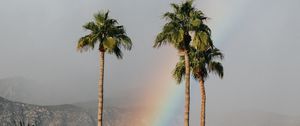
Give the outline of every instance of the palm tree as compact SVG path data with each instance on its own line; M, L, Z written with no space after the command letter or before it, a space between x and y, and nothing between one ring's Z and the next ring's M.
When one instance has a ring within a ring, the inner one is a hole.
M223 54L216 48L208 48L208 49L204 51L200 51L196 49L192 48L189 54L191 61L190 60L190 65L193 77L197 80L198 80L200 85L201 99L201 109L200 126L205 126L205 115L206 109L205 111L206 105L206 96L204 83L205 81L208 77L209 72L212 72L216 74L220 77L222 78L224 73L223 72L223 67L221 63L217 61L223 59ZM185 66L183 58L181 58L181 59L176 65L176 67L173 72L173 77L176 79L177 83L180 83L185 73Z
M89 34L79 39L77 46L78 51L83 52L81 51L86 51L89 49L94 49L95 45L98 44L98 49L100 53L99 64L100 62L100 77L98 87L98 126L102 126L103 112L103 93L104 71L104 61L105 53L111 54L115 54L118 59L122 59L122 54L121 47L122 47L127 50L131 50L132 45L131 40L126 34L125 30L123 26L118 24L117 20L108 17L109 11L106 12L100 12L95 14L94 16L94 20L91 22L86 23L83 27L85 29L89 30L90 32Z
M210 39L210 30L203 22L206 18L201 11L196 9L193 5L193 0L187 0L179 4L172 3L171 6L174 12L166 12L163 16L168 22L164 25L162 30L157 36L153 47L157 48L161 46L166 44L170 44L174 46L179 52L179 56L184 56L185 68L185 102L184 123L185 126L189 126L190 99L190 70L189 57L188 55L190 46L194 46L200 49L204 49L208 46L212 46L212 42Z

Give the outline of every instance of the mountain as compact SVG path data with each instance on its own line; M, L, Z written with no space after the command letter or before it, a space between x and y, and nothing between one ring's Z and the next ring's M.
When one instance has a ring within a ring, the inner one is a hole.
M12 101L8 100L4 98L0 97L0 126L21 126L21 124L33 126L92 126L96 126L97 116L97 102L93 101L89 102L76 103L76 105L62 105L42 106ZM104 106L104 126L151 126L152 123L147 120L143 119L142 116L135 116L135 112L139 111L142 112L146 110L145 108L128 108L126 107L122 108L111 106ZM174 124L173 126L178 126Z
M34 125L35 126L92 126L96 125L95 120L84 110L78 107L71 105L65 105L45 106L41 106L10 101L4 98L0 97L0 125L3 126L20 126L20 123L24 124L27 126L29 124L30 126Z
M0 116L3 110L8 110L12 113L20 113L17 115L15 114L8 117L10 122L15 120L10 119L21 118L16 121L28 118L26 115L22 114L23 110L30 111L26 109L29 109L35 113L36 113L36 107L46 107L50 112L54 106L37 106L40 105L45 105L52 104L51 99L51 95L53 95L50 90L46 92L47 88L40 88L44 85L39 84L34 81L21 77L12 77L8 78L0 79L0 97L3 97L9 100L4 100L8 104L14 106L13 108L0 108ZM142 113L150 107L137 107L135 103L136 103L134 98L126 97L126 96L121 98L113 97L105 98L104 111L104 125L107 126L148 126L150 122L149 120L145 119L141 116L136 116L137 111ZM97 122L97 104L98 106L97 100L87 102L81 102L72 104L72 106L68 106L64 105L60 106L56 106L53 108L60 108L60 111L64 111L65 113L69 113L73 111L85 111L92 118L93 122ZM44 112L38 113L38 118L45 116L49 116ZM0 125L5 122L1 116ZM22 104L28 106L32 106L30 107L21 108L25 106L19 105ZM66 111L70 109L69 108L73 109L70 111ZM19 101L17 102L10 102L12 101ZM37 105L31 105L35 103ZM84 126L89 126L88 124ZM24 104L29 103L31 104Z
M39 126L74 126L78 125L83 126L94 126L97 121L97 100L86 102L81 102L70 105L39 106L42 104L52 104L50 96L52 95L51 90L45 91L49 88L40 88L44 86L34 81L20 77L8 78L0 79L0 126L18 126L20 122L28 124L29 123L33 123ZM260 110L242 110L244 111L232 112L207 111L207 125L210 126L300 126L300 116L290 116L277 113L268 112L264 112ZM104 126L152 126L153 121L147 117L149 113L147 113L156 107L149 103L149 106L139 106L136 99L128 96L129 95L124 95L124 97L116 98L118 97L110 97L103 100L105 101L104 108ZM183 124L182 108L176 108L172 113L170 120L166 120L172 122L171 126L178 126ZM197 117L196 119L192 120L191 126L198 125L199 121ZM152 116L161 117L157 114L152 113ZM157 120L165 120L157 117ZM40 105L32 105L34 104L38 104ZM13 102L18 101L20 102Z
M153 117L155 113L152 113L153 109L154 106L150 106L132 105L133 106L123 105L126 103L120 104L122 103L118 104L117 103L112 101L106 100L106 104L104 104L104 116L103 118L104 122L104 126L153 126L154 121L152 115ZM156 121L160 120L160 121L169 123L165 126L179 126L184 123L183 122L182 118L183 116L181 112L180 114L181 110L177 112L172 112L172 115L169 115L169 119L164 118L160 118L162 113L158 112L157 115ZM93 116L93 118L97 119L97 105L98 105L97 101L91 101L87 102L83 102L72 104L74 105L84 109L85 110L89 112L89 114Z

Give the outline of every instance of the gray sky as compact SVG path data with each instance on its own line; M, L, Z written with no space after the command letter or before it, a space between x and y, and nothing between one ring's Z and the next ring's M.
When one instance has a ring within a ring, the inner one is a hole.
M88 100L97 99L98 65L98 54L96 50L85 53L76 53L76 40L87 33L81 26L92 18L93 14L100 10L110 9L112 18L117 18L126 29L133 41L134 47L131 52L125 52L124 60L118 60L113 56L107 56L105 67L106 96L111 97L134 96L132 92L136 90L143 89L145 80L150 81L158 66L164 66L171 61L175 61L166 70L171 71L176 62L176 51L168 46L160 49L153 49L152 45L156 34L160 31L164 21L160 16L169 9L169 3L175 1L147 0L91 0L87 1L78 0L3 0L0 3L0 13L1 17L0 24L0 78L19 76L37 81L44 89L50 90L53 95L50 102L56 104L65 102L69 103ZM225 78L221 80L213 76L207 81L208 107L208 116L218 111L249 110L254 109L292 115L299 115L300 97L298 78L300 67L299 47L300 29L299 0L289 0L283 1L275 0L198 0L197 5L210 19L207 23L211 27L216 45L225 53L224 65L225 69ZM193 80L192 101L192 107L197 110L192 114L197 115L199 102L198 83ZM164 77L171 78L170 74Z

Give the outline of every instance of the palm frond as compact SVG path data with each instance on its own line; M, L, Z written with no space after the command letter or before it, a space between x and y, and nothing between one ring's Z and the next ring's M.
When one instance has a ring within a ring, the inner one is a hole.
M166 37L167 39L167 34L162 32L160 33L156 36L156 37L153 47L156 48L161 47L163 45L167 44Z
M91 34L87 35L83 37L80 38L77 44L77 51L81 52L86 51L89 49L94 49L94 46L97 41L97 35L95 34Z
M169 22L163 27L163 31L157 35L155 42L153 47L157 48L168 43L174 45L174 47L178 48L182 48L184 43L183 44L184 34L184 30L175 22Z
M224 55L219 49L215 48L211 48L206 51L206 52L209 59L212 60L220 59L220 60L224 59Z
M118 59L122 59L123 58L123 54L120 48L119 47L115 47L113 50L113 52L116 56Z
M213 62L209 62L208 66L208 70L211 72L215 73L216 74L221 78L223 78L224 72L222 64L219 62L211 61Z
M126 35L122 34L116 37L120 40L118 40L120 44L125 48L123 49L130 50L131 50L132 46L132 42L131 39Z
M93 32L97 32L99 30L97 25L93 22L90 22L86 23L84 26L83 24L83 28L84 28Z
M95 23L98 27L104 25L106 19L105 12L100 12L102 11L99 12L95 14L94 15L94 19Z
M173 71L173 78L176 80L177 84L180 84L183 78L184 78L185 72L185 67L184 60L183 59L179 61L176 65L175 69Z
M172 3L170 4L172 8L175 13L178 13L180 9L180 6L178 4Z

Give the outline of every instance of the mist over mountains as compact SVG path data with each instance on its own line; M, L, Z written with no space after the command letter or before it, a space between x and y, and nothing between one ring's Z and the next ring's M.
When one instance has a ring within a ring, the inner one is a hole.
M18 122L22 122L27 125L28 124L38 126L92 126L96 125L96 116L97 110L95 102L90 102L73 105L65 105L45 106L41 106L28 104L17 102L10 101L1 97L0 98L0 124L3 126L19 126ZM295 117L283 115L275 113L256 111L244 111L242 112L232 112L225 115L219 115L215 117L208 116L208 126L250 126L299 126L300 122L299 117ZM105 107L104 114L104 126L151 126L152 123L147 121L147 119L138 118L134 118L133 109L125 108L109 107ZM172 126L180 126L182 121L180 113L176 118L174 118Z
M37 90L39 86L38 84L31 80L19 77L15 77L11 78L0 79L0 124L4 126L15 125L16 121L21 121L25 123L34 123L38 126L46 126L50 125L61 126L74 126L79 125L92 126L96 124L97 114L97 100L79 102L67 105L34 105L32 104L47 103L47 93L42 90ZM208 112L207 116L207 125L210 126L253 126L300 126L300 116L289 116L276 113L259 111L260 110L244 110L246 111L222 112ZM106 103L104 107L104 121L105 126L151 126L151 120L135 116L136 112L142 113L152 106L142 106L134 105L129 99L128 101L120 99L105 99ZM182 122L181 118L183 115L179 112L172 118L173 122L172 126L179 126Z
M47 101L51 96L51 91L47 91L47 89L42 89L39 84L31 80L20 77L13 77L9 78L0 79L0 95L1 99L0 104L0 125L14 125L16 119L23 122L27 124L35 122L35 125L47 126L51 124L55 123L55 126L61 126L76 124L79 118L86 118L83 122L85 123L77 126L94 126L97 119L97 100L91 100L76 102L72 104L58 105L54 105ZM151 126L151 120L140 117L135 116L135 112L140 112L142 113L152 106L141 106L134 104L135 102L130 98L124 99L120 98L110 99L105 99L106 102L104 106L104 122L105 126ZM176 126L178 121L174 119L174 126ZM177 118L181 117L180 115L176 116ZM63 118L59 121L58 118ZM47 105L48 102L51 105ZM73 116L78 115L79 117Z
M37 83L31 80L23 78L24 77L12 77L8 78L0 79L0 96L9 100L22 102L34 104L41 104L48 98L47 93L47 92L42 89Z
M256 110L244 110L242 111L228 112L224 114L217 115L213 117L208 117L207 125L210 126L299 126L300 124L300 116L289 116L281 114Z

